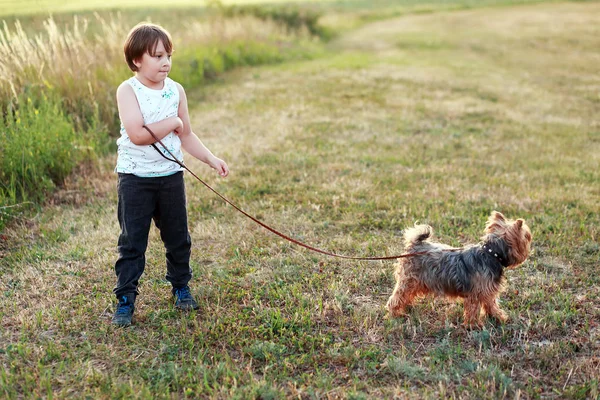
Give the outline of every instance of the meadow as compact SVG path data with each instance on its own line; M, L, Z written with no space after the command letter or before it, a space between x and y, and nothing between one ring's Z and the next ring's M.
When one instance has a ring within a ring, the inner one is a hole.
M599 263L600 191L600 79L597 72L600 31L600 2L482 2L480 6L461 0L402 5L361 2L315 6L328 37L271 25L274 37L287 37L286 47L269 47L272 57L216 70L210 77L184 73L191 56L184 51L212 41L181 37L181 55L174 54L174 77L198 79L187 83L192 125L210 149L229 163L231 176L222 180L200 162L186 157L189 167L245 210L285 233L318 247L350 255L378 256L402 253L402 231L416 222L432 224L438 239L455 247L478 242L491 210L525 219L533 231L533 251L526 264L507 272L507 288L500 300L510 319L505 325L489 320L481 330L462 327L462 304L442 298L421 298L405 318L390 319L384 307L393 285L393 262L356 262L325 257L287 243L244 218L194 180L186 176L194 278L190 284L201 309L186 315L173 309L159 233L153 228L132 327L121 329L111 326L117 236L115 158L110 145L60 178L37 209L13 216L0 235L0 321L0 398L246 398L359 399L382 398L600 398L600 280L597 273ZM61 110L46 110L70 134L81 136L80 126L92 132L93 123L77 125ZM265 44L252 16L246 16L242 32L253 32ZM102 128L112 141L116 135Z
M111 150L114 145L113 133L119 129L113 89L131 73L122 59L122 39L131 27L141 20L153 18L136 14L102 13L64 15L57 17L29 17L4 23L4 30L0 32L0 48L7 56L0 63L0 107L3 117L0 123L0 230L14 217L42 203L55 187L60 186L76 166L91 163ZM318 49L314 41L325 34L316 24L316 14L291 10L252 8L230 8L219 5L208 9L202 8L189 15L176 11L161 23L176 34L175 46L181 65L171 76L190 89L217 78L219 74L240 66L255 65L310 58ZM160 18L161 10L154 10L155 16Z
M106 0L102 1L98 0L90 0L83 2L76 0L64 0L59 2L53 0L20 1L14 0L0 0L0 16L43 14L73 12L77 13L92 10L125 10L127 11L138 8L145 9L188 8L197 8L208 5L214 0L176 0L170 1L167 5L164 1L156 0ZM219 0L219 2L225 5L249 5L265 3L264 1L258 0ZM282 4L291 3L294 1L288 0L272 0L266 3L273 4ZM303 3L330 2L336 0L304 0Z

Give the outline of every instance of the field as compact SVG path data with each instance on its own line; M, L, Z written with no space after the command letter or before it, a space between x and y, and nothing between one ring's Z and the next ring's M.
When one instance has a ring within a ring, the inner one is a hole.
M31 0L27 1L9 0L0 0L0 16L7 15L21 15L42 14L66 12L78 12L92 10L127 10L137 8L164 8L168 7L185 8L204 6L211 1L201 0L179 0L169 1L167 5L164 1L156 0L111 0L107 1L95 0L90 0L83 2L76 0L65 0L57 2L56 0ZM221 3L227 5L243 5L263 3L265 1L257 0L222 0ZM276 4L287 3L291 3L291 0L272 0L268 3ZM320 1L335 1L333 0L304 0L305 3Z
M376 13L377 18L365 18L370 10L325 9L322 19L341 32L310 59L234 69L188 93L192 123L207 147L230 164L231 176L220 179L209 168L188 156L188 166L243 209L285 233L317 247L349 255L400 255L402 231L416 222L432 224L438 239L455 247L478 242L491 210L525 219L533 231L533 252L525 264L506 273L508 285L500 300L510 319L505 325L488 320L482 330L462 327L462 304L441 298L421 298L406 318L390 319L384 306L394 285L392 262L356 262L324 257L283 241L240 215L187 175L186 180L193 251L192 290L201 306L197 313L181 314L173 309L159 234L153 227L133 325L122 330L111 326L117 236L115 155L106 156L72 174L37 215L18 218L0 236L0 320L0 398L291 398L314 399L428 398L600 398L600 279L597 271L600 261L600 76L600 2L543 3L449 10L450 2L440 2L421 13Z

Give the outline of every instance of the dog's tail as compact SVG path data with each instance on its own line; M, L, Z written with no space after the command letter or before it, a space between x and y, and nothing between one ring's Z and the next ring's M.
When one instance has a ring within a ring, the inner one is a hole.
M404 238L405 246L415 245L419 243L424 241L433 235L433 229L431 226L423 224L417 224L412 228L407 229L404 234Z

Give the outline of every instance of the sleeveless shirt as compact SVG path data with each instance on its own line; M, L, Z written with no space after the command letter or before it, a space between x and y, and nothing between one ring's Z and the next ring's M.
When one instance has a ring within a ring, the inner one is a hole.
M183 170L179 165L162 157L152 145L137 145L132 143L121 121L120 137L117 141L118 151L118 157L115 171L119 173L127 173L142 177L151 177L166 176ZM140 82L133 76L125 82L131 86L137 99L145 125L160 121L164 119L178 115L179 99L179 92L176 84L170 77L165 79L163 88L159 90L149 88ZM179 161L183 161L183 154L181 150L181 142L178 136L172 132L160 140ZM161 145L156 145L167 157L171 158Z

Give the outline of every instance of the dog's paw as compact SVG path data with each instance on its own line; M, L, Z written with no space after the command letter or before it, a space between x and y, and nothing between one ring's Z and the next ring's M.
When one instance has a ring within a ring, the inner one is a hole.
M462 325L464 329L471 330L478 330L483 329L484 325L483 321L479 320L465 320Z
M490 316L490 317L498 321L498 322L505 323L509 321L509 318L507 313L501 310L491 315Z
M401 307L397 305L391 305L388 303L387 309L388 309L390 317L395 318L403 317L407 315L405 308Z
M397 310L393 310L395 311L390 311L389 316L391 318L397 318L406 317L407 315L407 313L403 310L401 311Z

